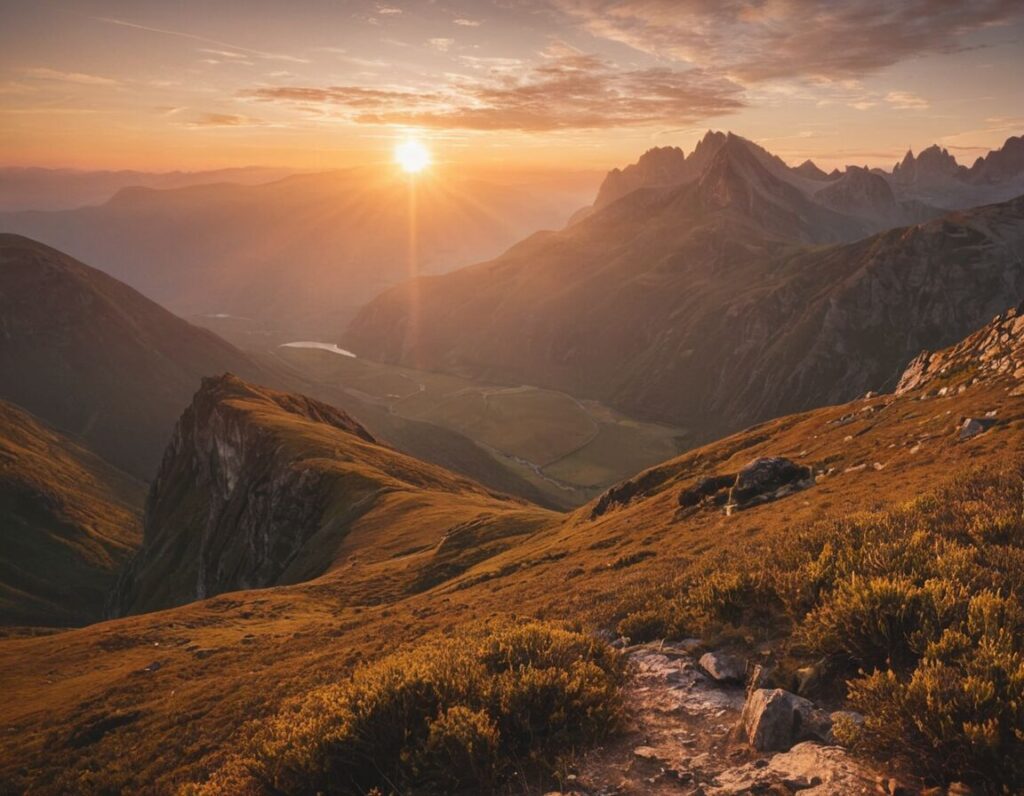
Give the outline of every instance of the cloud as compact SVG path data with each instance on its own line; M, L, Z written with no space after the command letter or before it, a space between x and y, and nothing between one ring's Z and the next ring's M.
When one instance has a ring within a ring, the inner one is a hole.
M190 128L211 128L244 127L262 126L264 122L262 120L239 114L217 113L206 113L189 122L186 126Z
M890 91L885 98L886 102L898 109L906 109L921 110L930 108L930 103L925 99L907 91Z
M213 45L219 48L226 48L230 50L260 57L269 60L285 61L295 63L311 63L308 59L281 53L264 51L235 45L224 41L196 34L180 31L143 25L120 19L104 17L94 17L96 21L116 26L169 36L187 39Z
M465 18L457 18L453 20L455 25L466 27L479 27L482 23L478 20L471 19Z
M432 38L428 40L428 44L433 48L441 52L447 52L455 41L450 38Z
M917 55L961 50L965 33L1024 15L1024 4L1017 0L973 0L969 3L950 0L723 0L552 0L560 9L582 23L590 33L629 45L637 50L713 68L746 83L790 77L823 77L833 79L863 76Z
M283 102L320 114L326 105L342 108L355 123L407 125L447 129L546 131L552 130L613 128L646 124L685 124L735 111L743 106L739 86L698 69L675 70L664 67L626 70L592 55L563 48L549 52L546 60L522 77L500 74L483 81L459 80L438 90L424 92L409 88L368 88L355 86L311 87L264 87L245 92L245 96L267 102Z
M387 16L400 15L403 13L402 9L396 7L382 6L378 8L377 13L381 15Z
M39 67L37 68L28 68L21 70L24 75L31 78L61 82L72 83L80 85L109 86L119 85L119 81L109 78L86 73L61 71L48 68Z

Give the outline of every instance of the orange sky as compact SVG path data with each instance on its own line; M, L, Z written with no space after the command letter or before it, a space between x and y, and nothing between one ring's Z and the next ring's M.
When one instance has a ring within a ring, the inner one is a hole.
M558 0L415 2L223 0L174 2L95 0L17 0L0 5L0 140L3 164L163 170L248 165L329 168L389 160L395 142L415 133L430 145L438 162L572 169L601 168L625 164L652 145L676 144L688 151L708 127L734 130L794 163L810 156L825 168L850 163L889 166L907 150L939 142L965 163L1024 130L1024 3L1014 0L939 3L932 0Z

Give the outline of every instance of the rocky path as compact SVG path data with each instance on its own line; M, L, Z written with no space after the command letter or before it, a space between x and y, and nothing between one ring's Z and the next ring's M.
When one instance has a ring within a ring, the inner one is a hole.
M721 796L752 793L801 794L808 796L875 794L895 792L912 793L890 785L881 772L849 756L841 747L811 741L798 743L786 752L758 752L748 743L742 719L746 695L743 684L716 681L701 668L693 653L696 644L649 644L626 650L636 671L625 696L632 716L628 732L584 757L562 793L592 796L630 796L637 794L684 796L688 795Z

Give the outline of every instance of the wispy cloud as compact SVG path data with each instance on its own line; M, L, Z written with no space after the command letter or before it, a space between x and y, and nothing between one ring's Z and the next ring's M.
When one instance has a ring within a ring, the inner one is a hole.
M964 46L963 36L971 31L1024 16L1024 5L1018 0L973 0L969 3L938 0L780 0L753 3L748 0L552 0L560 9L579 21L593 34L663 57L674 58L723 72L747 83L787 77L823 77L834 78L862 76L920 54L956 51Z
M457 18L453 20L453 24L465 27L479 27L482 23L478 20L466 18Z
M72 83L80 85L107 86L119 85L119 81L111 78L86 73L61 71L43 67L21 69L22 74L31 78L59 82Z
M218 113L213 112L204 114L186 123L186 127L193 128L246 127L262 126L266 123L259 119L240 114Z
M95 20L112 25L154 33L197 41L238 52L270 60L286 61L296 63L309 63L308 59L282 53L271 52L245 47L220 40L196 34L164 28L153 27L115 18L103 17L94 17Z
M324 105L335 106L347 111L352 121L367 124L413 125L446 129L547 131L565 129L596 129L651 124L683 124L736 111L743 106L739 86L698 69L675 70L666 68L624 70L596 56L562 49L521 77L501 75L488 80L454 82L439 90L423 92L413 88L368 88L356 86L306 87L260 87L244 94L259 101L289 103L309 112L322 112Z
M930 103L925 99L907 91L889 91L884 100L894 108L901 109L923 110L930 108Z

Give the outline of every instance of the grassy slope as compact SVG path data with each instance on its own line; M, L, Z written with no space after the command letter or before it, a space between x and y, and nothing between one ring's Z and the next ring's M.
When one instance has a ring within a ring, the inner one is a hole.
M488 484L557 508L574 508L597 495L603 489L647 467L670 458L682 449L684 429L632 420L594 401L579 401L564 393L524 386L510 387L442 374L340 356L327 351L281 347L272 352L272 362L284 362L321 386L330 386L387 414L392 423L412 424L421 421L473 440L481 449L489 451L496 467L507 473L507 486L492 478ZM366 415L372 427L374 418L363 408L356 415ZM395 440L400 447L407 448L405 435Z
M444 544L366 562L351 554L318 580L296 586L230 594L170 611L124 619L50 637L10 640L0 644L0 673L10 696L4 722L10 729L0 763L2 776L16 782L20 772L47 790L71 783L85 791L90 781L167 790L173 783L202 776L221 759L242 722L273 710L285 697L342 677L360 660L377 657L427 634L448 631L472 619L512 613L552 618L569 617L604 626L615 624L634 591L670 580L709 555L747 546L767 533L820 517L888 506L940 487L968 465L1002 466L1024 452L1024 400L1008 395L1006 383L990 381L957 396L918 401L916 395L885 396L772 421L674 459L654 470L650 480L662 482L648 494L591 521L588 505L462 572L444 569L446 557L460 552ZM680 518L676 500L679 487L708 472L734 471L754 455L785 455L836 472L808 491L728 517L710 510ZM366 551L391 529L387 551L398 554L407 537L426 544L451 508L440 502L425 514L396 503L390 512L356 529L347 541ZM958 442L956 430L959 415L978 415L996 409L1001 425L974 440ZM424 592L422 572L451 577ZM82 771L104 769L93 781ZM852 413L854 421L835 422Z
M118 569L140 542L140 511L144 494L142 485L18 408L0 400L0 514L5 518L0 527L0 546L5 551L0 566L0 625L59 625L82 624L102 618L105 595L111 587Z

